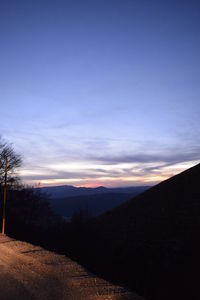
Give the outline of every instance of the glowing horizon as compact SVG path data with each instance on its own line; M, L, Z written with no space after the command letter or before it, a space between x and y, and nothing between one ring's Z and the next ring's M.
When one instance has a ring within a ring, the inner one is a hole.
M173 176L178 174L187 169L190 168L199 163L199 161L192 161L190 162L181 163L168 166L163 165L159 166L159 169L154 168L152 174L142 175L141 165L138 169L138 176L134 175L135 176L122 176L124 177L116 176L118 177L107 176L92 178L87 177L85 178L58 178L56 179L26 180L26 176L34 175L39 176L36 171L26 170L21 170L18 175L21 176L25 184L36 187L41 186L39 187L51 186L68 185L72 185L76 187L96 187L100 186L111 187L126 187L131 186L150 185L154 185ZM40 173L45 177L45 171ZM93 166L94 170L95 168L94 164ZM48 178L48 173L46 175Z

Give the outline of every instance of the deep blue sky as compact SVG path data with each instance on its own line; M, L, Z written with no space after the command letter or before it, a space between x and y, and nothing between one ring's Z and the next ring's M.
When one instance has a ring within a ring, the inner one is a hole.
M14 144L16 150L23 155L24 162L21 174L26 183L59 184L123 186L128 185L155 183L198 162L200 157L200 1L108 0L75 1L8 0L0 2L0 99L1 105L0 134Z

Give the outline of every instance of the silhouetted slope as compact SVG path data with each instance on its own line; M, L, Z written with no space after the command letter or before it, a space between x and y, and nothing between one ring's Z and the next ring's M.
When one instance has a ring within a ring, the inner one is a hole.
M107 214L97 218L90 223L90 236L87 236L87 246L83 245L82 246L80 259L85 260L87 264L96 271L113 279L122 282L140 293L145 295L147 299L200 299L199 281L200 263L200 163L198 165L184 172L165 181L150 189L131 200L121 205Z

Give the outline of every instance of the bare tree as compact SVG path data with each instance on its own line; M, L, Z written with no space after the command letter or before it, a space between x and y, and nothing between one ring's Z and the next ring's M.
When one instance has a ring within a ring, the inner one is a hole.
M6 142L0 137L0 185L1 187L4 183L5 173L5 162L7 158L7 184L11 187L16 186L17 182L18 182L18 178L16 175L16 171L21 165L22 161L21 156L14 151L12 144L10 144Z

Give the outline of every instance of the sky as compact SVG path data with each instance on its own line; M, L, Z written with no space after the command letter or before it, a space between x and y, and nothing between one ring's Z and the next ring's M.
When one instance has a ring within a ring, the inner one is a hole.
M47 0L0 0L0 102L1 106L0 135L6 140L12 143L16 152L22 154L23 164L19 172L24 183L34 186L56 185L95 186L103 185L109 187L143 185L153 185L200 162L200 1L170 0L80 0Z

